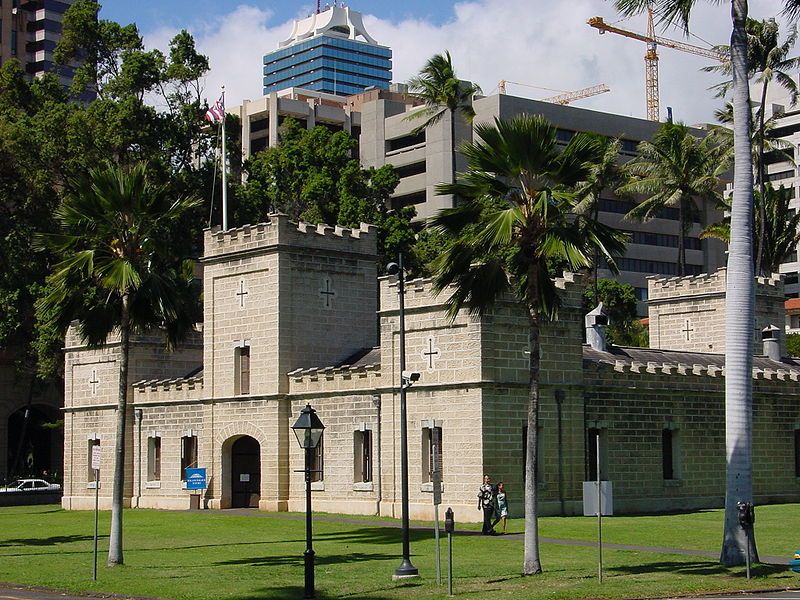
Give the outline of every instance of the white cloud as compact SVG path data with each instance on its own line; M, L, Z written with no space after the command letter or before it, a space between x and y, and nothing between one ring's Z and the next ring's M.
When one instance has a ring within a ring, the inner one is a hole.
M391 22L374 15L365 15L366 28L374 38L394 51L394 81L404 81L414 74L432 54L449 48L460 76L478 82L488 94L500 79L559 90L574 90L603 82L613 91L577 102L575 106L640 117L645 116L644 43L612 34L601 35L585 23L590 16L601 15L609 22L617 21L611 2L600 0L474 0L455 4L450 20L438 25L420 19ZM214 98L220 85L225 82L229 106L261 95L261 58L290 33L292 23L273 23L271 11L242 4L220 20L185 24L196 38L199 49L211 58L211 72L206 79L206 96ZM660 48L660 91L662 116L670 105L677 119L690 123L710 120L719 101L706 89L718 81L716 76L698 71L710 61L666 48ZM730 33L729 9L724 2L716 6L699 2L692 17L692 31L711 43L727 43ZM777 0L750 0L750 14L760 19L778 13L782 3ZM162 29L145 34L147 46L164 48L174 31ZM541 98L553 93L509 83L509 94ZM634 18L620 25L633 30L645 31L644 19ZM680 31L663 32L664 37L683 39ZM690 44L705 45L699 38L689 37Z

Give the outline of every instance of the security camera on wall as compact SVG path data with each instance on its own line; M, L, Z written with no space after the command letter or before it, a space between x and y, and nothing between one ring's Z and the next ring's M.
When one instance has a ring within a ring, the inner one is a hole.
M407 370L402 372L402 378L408 382L413 383L419 380L422 375L418 372L412 372Z

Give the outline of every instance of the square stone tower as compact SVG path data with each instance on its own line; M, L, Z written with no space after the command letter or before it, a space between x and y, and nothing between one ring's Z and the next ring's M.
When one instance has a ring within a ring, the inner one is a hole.
M727 281L727 270L723 268L713 273L682 277L650 277L648 283L649 331L651 348L692 352L724 353L726 334L725 327L726 309L725 296ZM784 292L782 279L776 274L769 278L756 277L754 339L754 355L763 354L761 330L770 325L781 326L785 322L784 309ZM780 348L785 351L785 341L781 335Z
M205 235L204 272L204 377L207 395L215 398L283 393L288 391L287 373L299 367L335 365L357 350L376 345L375 315L377 308L377 235L374 226L363 225L358 229L290 222L286 215L277 214L269 216L269 222L225 231L207 230Z

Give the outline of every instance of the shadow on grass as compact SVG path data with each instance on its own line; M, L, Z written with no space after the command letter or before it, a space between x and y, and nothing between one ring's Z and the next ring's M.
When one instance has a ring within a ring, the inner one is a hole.
M353 552L353 553L334 555L316 554L314 563L318 566L348 564L369 561L396 560L397 554L382 554ZM301 553L296 555L280 556L264 556L234 559L223 561L219 561L213 564L219 566L241 565L258 566L296 565L300 566L304 564L304 557Z
M674 573L688 575L710 575L738 577L740 573L734 572L714 561L701 561L669 561L653 562L636 565L609 567L605 571L622 575L634 575L652 573ZM752 566L750 574L754 577L766 577L788 572L786 565L758 564ZM744 570L740 575L744 577Z
M402 535L402 530L398 528L374 527L361 527L363 528L343 531L314 533L313 539L317 540L334 542L339 541L357 542L371 544L393 544L400 543ZM430 539L430 532L426 530L409 529L409 537L411 542Z
M229 600L285 600L302 599L304 596L304 588L301 586L273 586L258 589L249 594L232 597ZM327 593L323 590L315 589L315 598L318 600L330 600L334 598L347 598L352 597L361 600L386 600L390 597L384 594L383 590L367 591L360 591L349 594L336 594L335 596ZM394 589L401 589L408 590L409 597L413 597L415 588L422 584L408 583L397 585Z
M67 535L65 536L54 536L46 538L24 538L12 539L0 541L0 547L18 547L31 546L35 547L50 546L79 542L89 541L94 539L92 535ZM100 538L104 538L109 537L106 535L101 535Z

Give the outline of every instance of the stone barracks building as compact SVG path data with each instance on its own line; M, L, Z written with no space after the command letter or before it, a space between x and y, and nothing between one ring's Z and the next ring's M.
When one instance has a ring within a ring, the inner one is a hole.
M177 352L167 353L159 336L140 336L132 343L125 498L132 507L182 509L192 506L192 493L185 489L185 467L206 467L210 485L200 499L206 508L255 507L269 511L300 511L304 505L303 454L289 428L309 402L327 427L315 459L314 510L395 516L400 515L399 336L397 284L392 278L377 278L376 230L369 225L354 229L293 223L283 215L272 215L268 222L226 231L206 231L204 259L204 324ZM649 280L651 349L606 347L598 335L592 347L583 343L582 278L573 274L557 281L564 301L560 320L546 326L542 335L542 386L539 484L543 514L581 514L583 481L596 477L595 441L599 435L601 477L613 481L615 510L632 512L722 506L725 477L723 354L725 270L708 275ZM522 512L528 367L527 320L519 307L507 301L482 318L463 311L451 323L427 279L406 282L407 368L422 375L408 391L409 488L412 518L432 518L432 438L440 433L444 505L453 507L459 520L479 520L474 498L484 472L507 484L513 515ZM800 362L781 357L780 341L767 336L762 357L761 330L784 322L781 280L759 279L757 286L757 342L754 371L754 483L757 503L800 501ZM103 349L87 349L72 330L66 340L64 507L72 510L94 507L94 476L89 466L93 445L101 446L101 503L110 504L119 349L112 339ZM590 315L586 327L598 331Z

